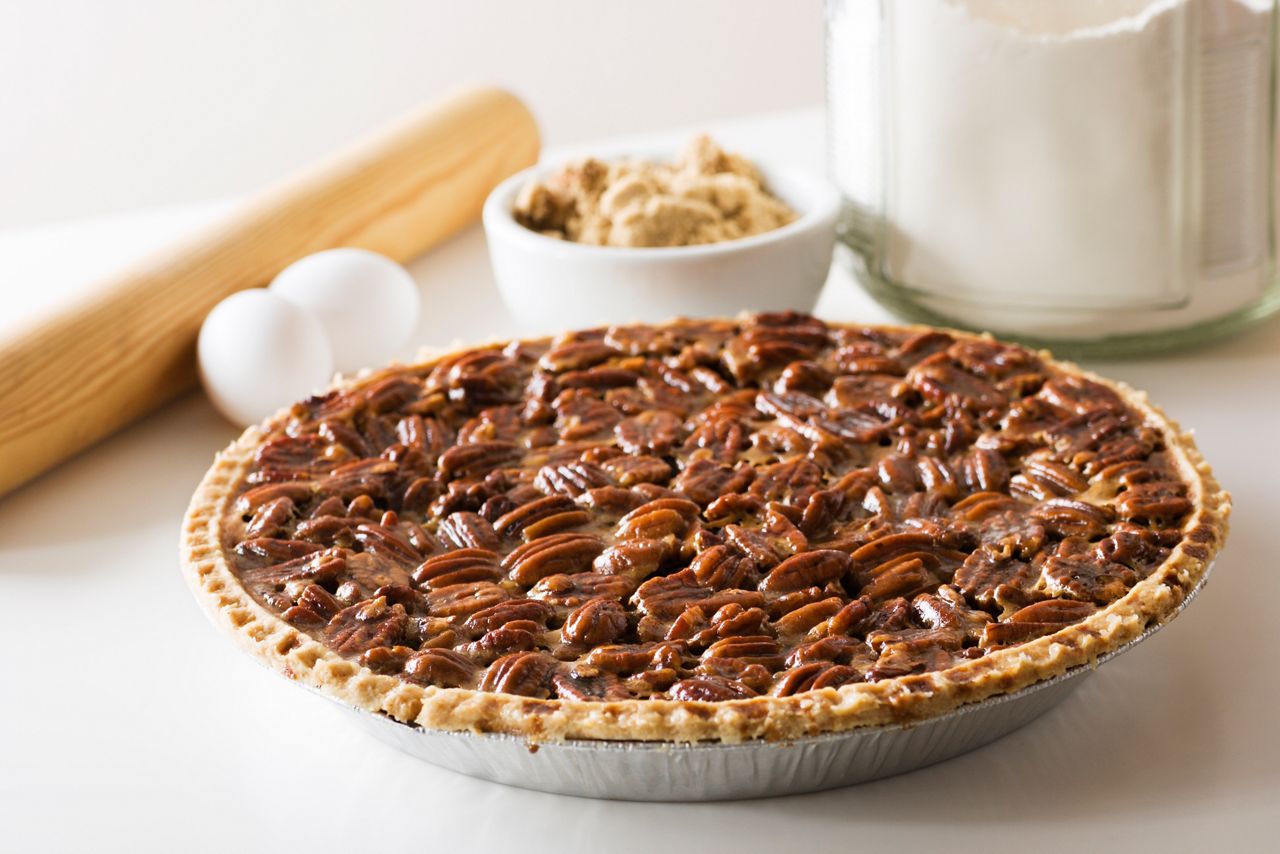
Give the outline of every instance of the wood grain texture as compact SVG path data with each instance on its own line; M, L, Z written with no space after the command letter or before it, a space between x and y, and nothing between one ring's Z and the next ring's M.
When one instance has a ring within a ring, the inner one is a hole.
M195 340L204 317L216 303L237 290L265 285L289 263L313 252L341 246L365 247L405 262L479 218L485 196L501 180L536 161L540 138L534 118L515 96L489 87L460 91L268 191L225 220L101 285L70 309L35 323L0 345L0 493L6 492L190 388L195 381Z

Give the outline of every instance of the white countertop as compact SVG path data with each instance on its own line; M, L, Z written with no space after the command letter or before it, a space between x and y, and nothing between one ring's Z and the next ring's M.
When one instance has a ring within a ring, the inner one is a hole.
M1093 675L1062 706L994 745L917 773L828 793L740 803L672 805L591 801L517 790L460 776L410 759L350 726L340 709L254 664L206 621L177 571L177 538L182 512L214 452L237 433L195 392L0 500L0 644L8 656L0 694L0 851L310 850L659 851L907 849L964 850L1263 850L1280 817L1280 742L1275 729L1280 687L1275 657L1280 591L1274 548L1280 493L1275 424L1280 409L1280 325L1274 323L1183 355L1090 365L1148 391L1175 419L1195 428L1201 448L1237 501L1232 535L1207 589L1175 624ZM0 328L76 291L96 275L226 209L222 203L0 235ZM427 306L418 345L502 336L510 325L494 290L478 226L412 265ZM817 167L823 159L820 116L807 110L711 127L731 145ZM829 319L883 320L887 317L837 269L818 308Z

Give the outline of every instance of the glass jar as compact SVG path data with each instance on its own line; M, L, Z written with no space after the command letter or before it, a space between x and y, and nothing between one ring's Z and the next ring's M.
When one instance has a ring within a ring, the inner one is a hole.
M1113 354L1169 347L1229 331L1280 308L1276 274L1276 0L826 0L829 169L846 200L839 233L856 276L880 302L913 319L984 330L1078 354Z

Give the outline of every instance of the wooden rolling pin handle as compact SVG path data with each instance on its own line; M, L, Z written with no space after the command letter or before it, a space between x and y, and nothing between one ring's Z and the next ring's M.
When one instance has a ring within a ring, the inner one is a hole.
M289 263L316 251L343 246L365 247L405 262L479 218L484 198L498 182L537 160L539 132L530 112L511 94L492 88L467 89L412 115L362 143L268 191L224 221L100 286L72 309L44 319L0 345L0 494L9 490L146 413L190 387L195 379L194 343L204 317L215 304L237 290L265 285Z

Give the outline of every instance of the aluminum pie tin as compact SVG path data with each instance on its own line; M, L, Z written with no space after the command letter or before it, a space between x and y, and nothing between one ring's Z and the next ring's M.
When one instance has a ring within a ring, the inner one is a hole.
M1166 624L1157 624L1092 664L1075 667L1059 676L919 722L863 728L784 741L710 742L691 743L589 740L533 743L526 738L512 735L429 730L342 704L362 727L379 740L428 763L472 777L521 788L559 794L612 800L689 802L746 799L813 792L857 784L920 769L984 746L1030 723L1066 698L1100 665L1141 643ZM1211 566L1172 616L1181 612L1206 583Z

